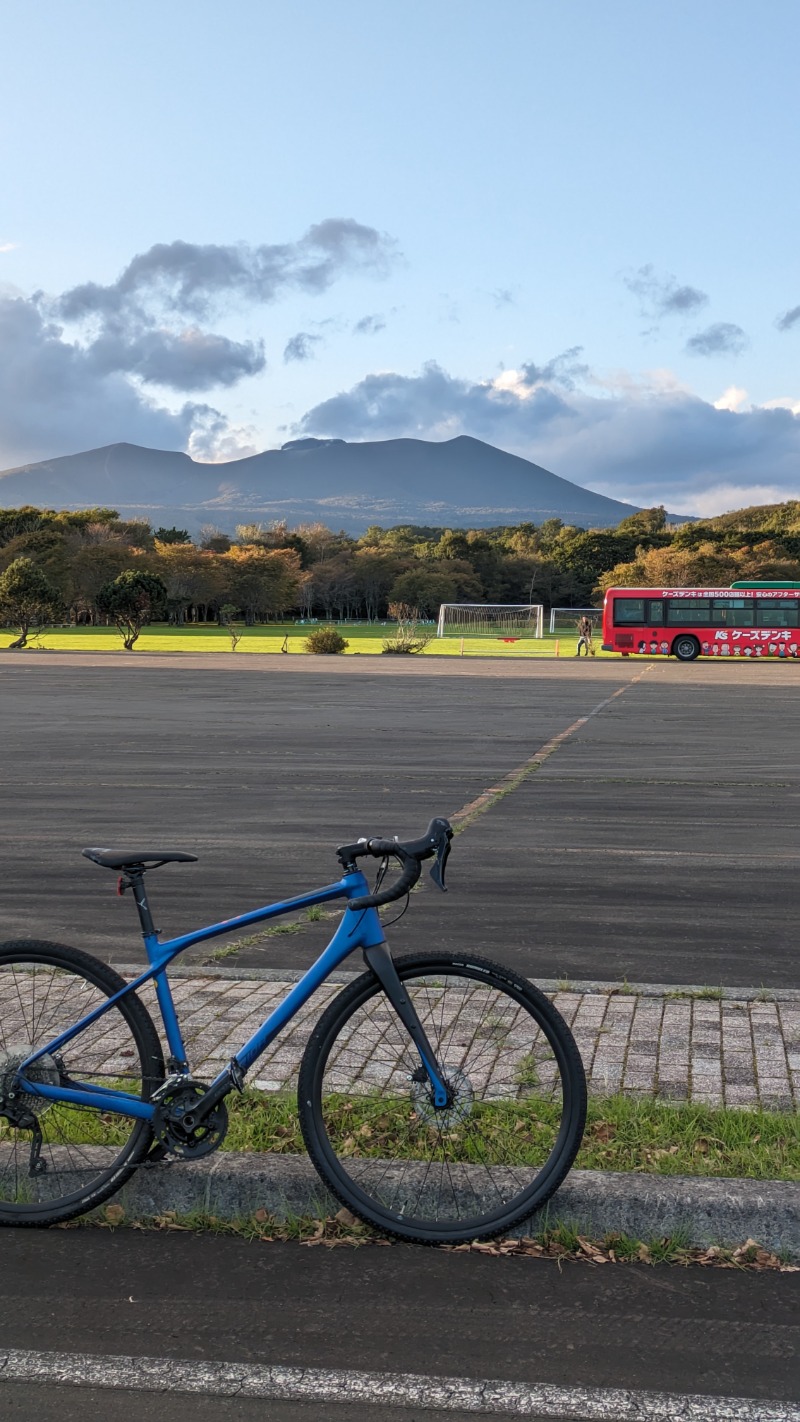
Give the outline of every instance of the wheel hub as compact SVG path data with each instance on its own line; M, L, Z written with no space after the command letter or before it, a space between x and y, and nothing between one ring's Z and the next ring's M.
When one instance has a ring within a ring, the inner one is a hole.
M471 1113L474 1099L474 1092L469 1078L459 1069L442 1066L442 1074L448 1093L448 1104L444 1107L435 1107L432 1087L426 1073L424 1080L418 1080L416 1072L411 1083L411 1098L414 1110L420 1121L426 1124L435 1124L438 1130L447 1130L465 1121Z

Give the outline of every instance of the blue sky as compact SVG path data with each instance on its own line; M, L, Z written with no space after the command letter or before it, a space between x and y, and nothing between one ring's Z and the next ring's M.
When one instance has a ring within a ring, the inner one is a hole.
M124 439L223 460L309 433L353 439L471 434L526 456L579 483L631 500L697 513L800 495L800 193L797 178L800 9L795 0L645 3L640 0L494 0L295 1L186 0L119 6L95 0L3 0L0 129L0 468Z

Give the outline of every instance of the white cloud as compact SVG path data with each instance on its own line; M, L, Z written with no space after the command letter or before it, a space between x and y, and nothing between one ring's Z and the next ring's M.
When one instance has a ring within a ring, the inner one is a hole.
M745 484L718 484L701 493L696 493L693 498L693 512L705 517L711 517L738 508L781 502L787 498L787 491L776 486L755 484L749 486Z
M734 412L740 412L747 404L747 390L731 384L724 392L722 396L714 402L714 408L718 410L726 410Z
M252 430L234 428L215 407L186 397L235 385L267 368L262 340L239 341L207 328L213 314L240 305L268 304L298 289L310 298L328 290L339 279L357 272L379 277L386 274L398 256L392 239L349 218L329 218L313 226L297 241L275 245L160 243L134 257L115 282L104 286L90 281L57 296L27 296L4 284L0 289L0 469L122 440L172 449L191 449L214 461L253 452Z
M491 382L491 388L498 392L508 392L523 400L529 399L534 395L536 386L529 383L523 371L510 368L505 370Z
M753 502L754 490L775 499L800 496L800 417L793 402L745 408L746 392L731 387L715 404L700 398L666 370L637 375L617 371L610 377L581 372L574 350L542 366L529 363L487 380L474 381L452 376L432 361L413 377L391 372L369 375L358 384L309 410L294 432L364 440L409 436L440 440L466 433L522 455L581 485L641 505L665 504L675 512L696 513L713 503L714 511Z
M0 243L0 254L7 253L17 249L19 244L12 242L6 242L4 243Z

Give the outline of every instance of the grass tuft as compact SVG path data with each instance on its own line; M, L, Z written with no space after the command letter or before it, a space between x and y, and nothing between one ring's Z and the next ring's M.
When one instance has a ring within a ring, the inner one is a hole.
M774 1253L750 1238L738 1247L692 1246L685 1231L644 1241L623 1233L611 1233L597 1240L577 1222L557 1220L534 1236L509 1237L491 1241L439 1246L444 1252L472 1252L498 1257L521 1257L576 1261L591 1266L605 1264L694 1265L751 1271L800 1272L800 1265L783 1251ZM307 1247L320 1246L329 1248L374 1246L397 1247L396 1243L364 1223L344 1207L331 1217L321 1208L316 1215L276 1217L263 1208L246 1217L227 1220L209 1213L169 1211L155 1217L126 1219L122 1206L112 1205L55 1228L116 1228L122 1225L145 1231L212 1233L260 1243L294 1242Z

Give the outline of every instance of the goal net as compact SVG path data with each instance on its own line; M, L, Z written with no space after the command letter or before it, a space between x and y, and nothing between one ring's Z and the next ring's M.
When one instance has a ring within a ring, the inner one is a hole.
M461 637L530 638L541 638L543 634L543 608L542 604L530 605L500 605L459 603L455 604L443 604L440 608L437 632L438 637L457 636Z
M552 607L550 613L550 619L549 630L551 634L559 632L566 633L576 631L579 620L584 616L588 617L594 629L600 629L602 625L602 608L578 608Z

